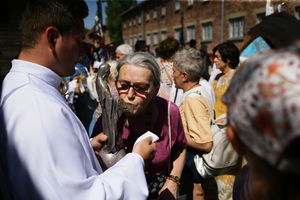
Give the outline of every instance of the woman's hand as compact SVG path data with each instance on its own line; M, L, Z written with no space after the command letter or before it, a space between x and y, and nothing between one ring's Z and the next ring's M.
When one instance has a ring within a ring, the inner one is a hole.
M177 195L178 188L178 184L170 180L166 180L165 184L164 185L159 192L159 200L175 200Z
M103 133L101 133L99 134L94 137L90 139L90 141L95 153L99 156L100 151L103 146L107 140L107 136Z

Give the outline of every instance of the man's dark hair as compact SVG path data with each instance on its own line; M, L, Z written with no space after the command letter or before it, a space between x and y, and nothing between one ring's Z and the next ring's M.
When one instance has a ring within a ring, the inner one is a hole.
M229 61L230 66L233 70L234 69L238 66L239 62L239 58L240 52L238 48L231 42L227 42L229 41L222 43L217 45L217 46L213 48L213 53L215 54L216 50L217 52L218 50L221 55L222 61L227 62L228 59Z
M137 40L136 44L135 45L135 52L144 51L146 51L146 46L147 48L145 40Z
M20 31L21 43L22 48L32 48L36 43L40 35L47 27L52 26L57 28L62 35L77 31L81 28L79 25L80 21L88 15L88 8L86 3L82 0L28 0L19 26Z
M196 48L196 40L192 39L189 41L189 46L192 48Z

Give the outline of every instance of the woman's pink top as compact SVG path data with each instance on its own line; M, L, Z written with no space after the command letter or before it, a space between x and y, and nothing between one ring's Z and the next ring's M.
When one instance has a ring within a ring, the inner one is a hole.
M170 162L170 169L172 169L172 163L182 151L182 150L186 148L187 142L185 137L178 107L173 103L171 103L170 108L171 139L171 152L170 154L169 141L168 116L168 101L160 97L155 97L155 102L158 108L158 117L151 131L159 137L159 139L156 143L157 150L154 158L149 166L145 170L146 176L148 182L154 180L158 175L163 174L169 174L168 168ZM139 136L144 133L138 133L131 130L126 126L124 117L122 116L118 122L118 132L123 134L121 136L123 145L127 152L131 152L134 143ZM93 134L100 133L102 132L101 116L96 123Z

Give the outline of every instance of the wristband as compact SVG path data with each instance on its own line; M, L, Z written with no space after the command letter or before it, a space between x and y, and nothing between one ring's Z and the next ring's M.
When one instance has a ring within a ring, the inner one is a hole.
M166 177L166 179L171 181L177 184L178 185L180 185L180 178L177 176L170 175Z

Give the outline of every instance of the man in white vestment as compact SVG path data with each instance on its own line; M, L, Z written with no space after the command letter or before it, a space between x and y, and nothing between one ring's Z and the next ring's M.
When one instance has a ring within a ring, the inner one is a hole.
M103 173L95 154L101 147L103 142L107 139L105 135L101 134L90 141L84 127L68 105L58 88L63 76L68 76L74 74L74 67L81 50L84 37L83 30L83 19L88 13L86 3L82 0L29 0L20 24L21 46L21 51L18 58L12 61L12 66L3 83L0 108L3 115L5 126L5 131L6 144L1 146L4 150L6 159L8 182L14 199L87 200L91 199L106 200L123 199L138 200L147 198L148 191L144 173L144 160L150 159L155 151L155 145L149 137L135 145L132 153L128 154L116 164Z

